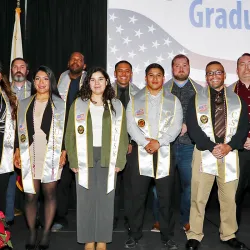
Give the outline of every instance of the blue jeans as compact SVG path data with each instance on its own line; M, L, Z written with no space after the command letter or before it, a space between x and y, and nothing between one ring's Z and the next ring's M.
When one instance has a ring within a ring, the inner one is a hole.
M181 203L180 207L181 213L181 224L184 225L188 223L189 223L190 208L191 190L192 165L192 160L194 148L194 145L179 144L175 143L173 147L175 158L175 163L177 167L179 173L181 185Z
M156 186L154 186L153 189L153 214L155 221L155 222L159 222L159 202L157 194Z
M14 212L15 202L16 184L17 174L15 171L11 173L9 179L8 187L6 195L6 214L5 212L6 217L6 221L12 221L14 218Z

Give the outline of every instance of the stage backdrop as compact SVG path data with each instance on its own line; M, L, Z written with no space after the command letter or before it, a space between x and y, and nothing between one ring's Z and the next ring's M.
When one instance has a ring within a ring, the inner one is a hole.
M107 63L108 71L113 77L114 66L116 62L123 59L132 62L134 74L133 82L141 88L144 86L145 67L154 62L160 63L166 69L166 81L171 77L171 60L177 54L181 53L189 56L191 67L191 77L202 84L205 82L205 67L207 63L213 60L218 60L224 65L227 73L227 78L226 83L230 84L237 79L236 73L236 61L239 56L245 52L250 52L249 41L250 43L250 9L249 0L229 0L223 1L211 0L127 0L109 0L108 5L108 30Z

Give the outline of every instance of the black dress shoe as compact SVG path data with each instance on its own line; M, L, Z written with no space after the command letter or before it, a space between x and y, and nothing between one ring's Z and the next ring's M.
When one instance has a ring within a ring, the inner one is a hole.
M36 249L36 245L34 244L35 245L31 244L26 244L25 247L26 250L35 250Z
M237 238L233 238L227 241L221 241L222 243L227 244L231 247L237 249L246 249L246 248L245 244L237 240Z
M186 244L186 249L189 250L194 250L198 249L198 247L200 243L198 240L193 239L189 239Z
M125 246L123 246L127 249L130 249L135 248L138 242L138 241L131 237L129 237L129 239L125 242Z
M44 232L41 240L38 247L39 250L45 250L49 248L50 238L50 232Z
M167 247L168 250L177 250L178 249L178 245L177 244L174 240L170 240L166 241L163 241L164 246Z
M31 231L29 237L29 238L25 246L25 249L28 250L35 250L36 248L37 232L35 231Z

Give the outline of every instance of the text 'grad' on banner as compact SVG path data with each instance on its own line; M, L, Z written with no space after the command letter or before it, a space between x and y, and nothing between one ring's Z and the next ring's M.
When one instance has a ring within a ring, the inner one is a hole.
M128 60L133 66L133 82L141 89L144 85L145 68L151 63L156 62L160 64L165 68L166 74L166 80L172 77L171 72L171 62L173 57L180 53L187 55L190 59L191 71L191 77L195 80L201 83L205 83L205 67L207 63L213 60L218 60L224 65L227 73L226 83L231 85L237 78L236 73L236 61L239 56L245 52L249 52L250 30L250 17L249 0L229 0L225 1L209 0L156 0L152 2L151 0L109 0L108 11L108 24L107 69L112 79L115 63L121 60Z

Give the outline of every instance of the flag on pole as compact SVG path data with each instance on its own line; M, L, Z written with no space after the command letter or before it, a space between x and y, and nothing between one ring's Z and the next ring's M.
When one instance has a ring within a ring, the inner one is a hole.
M20 18L21 8L19 7L18 6L15 10L15 21L13 33L12 43L11 54L11 58L10 63L11 65L12 60L13 60L18 57L24 58L23 57L22 39L21 31ZM10 70L10 78L9 76L10 82L12 81L11 74L11 67Z

